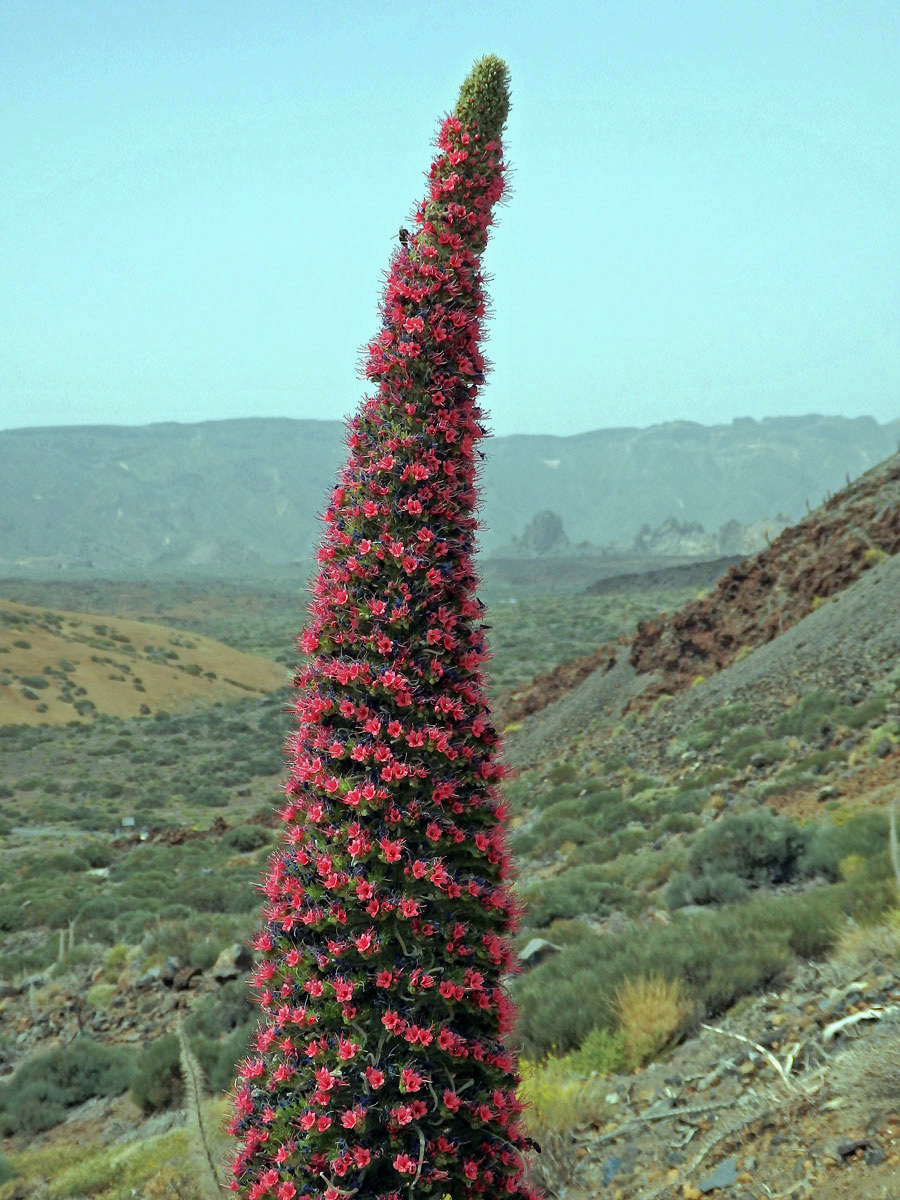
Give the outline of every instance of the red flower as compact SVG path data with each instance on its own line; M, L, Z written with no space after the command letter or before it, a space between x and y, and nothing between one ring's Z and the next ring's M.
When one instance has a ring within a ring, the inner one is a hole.
M380 1070L371 1066L366 1066L365 1073L370 1086L376 1089L381 1087L384 1083L385 1077L384 1073Z

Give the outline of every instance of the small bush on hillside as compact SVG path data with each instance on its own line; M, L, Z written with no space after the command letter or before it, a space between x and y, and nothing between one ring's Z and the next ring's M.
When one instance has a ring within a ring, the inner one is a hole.
M32 1134L52 1127L64 1118L66 1109L93 1097L118 1095L128 1087L133 1056L121 1048L105 1046L85 1038L78 1038L67 1047L56 1047L33 1057L20 1066L9 1083L0 1088L0 1126L5 1134L21 1133Z
M681 1033L691 1011L678 978L670 979L656 973L626 978L615 992L614 1005L629 1064L638 1065L656 1056Z
M250 852L269 844L272 840L271 832L257 825L239 825L229 831L223 838L223 844L243 853Z
M138 1058L131 1081L130 1093L133 1100L146 1113L172 1107L181 1100L183 1085L180 1068L180 1047L176 1034L169 1034L148 1045Z
M775 815L767 807L724 816L698 836L687 854L687 869L696 878L720 873L734 876L752 886L790 882L798 873L798 863L807 846L808 834L793 822Z
M557 763L552 766L548 774L548 778L552 784L556 785L573 782L577 777L577 770L573 764L569 763Z
M609 882L602 867L590 864L569 869L563 876L533 884L526 893L530 923L538 928L558 919L586 915L597 916L608 915L614 908L635 909L635 898L628 889Z
M21 901L4 897L0 905L0 932L18 932L26 927L28 920L28 910L24 908Z
M836 723L857 729L871 724L882 716L886 707L886 699L881 696L875 696L855 706L843 706L835 711Z
M819 690L810 693L777 719L774 726L775 736L798 736L811 740L819 736L825 727L832 723L831 713L839 706L838 697L832 693Z
M793 822L775 815L768 809L762 808L743 813L726 815L698 836L687 853L686 871L673 877L663 897L670 908L677 908L690 903L733 903L743 898L752 887L789 882L798 876L800 860L807 848L809 834Z
M837 880L840 876L840 862L850 855L858 855L865 859L871 859L888 847L889 823L887 815L880 811L866 811L857 813L842 823L819 824L812 832L799 864L800 873L807 876L822 875L831 880Z
M722 745L722 755L727 761L732 761L738 752L749 747L754 747L765 740L765 731L759 726L744 726L729 737Z
M612 1030L598 1025L589 1032L579 1049L570 1053L566 1060L573 1070L579 1074L604 1076L625 1070L628 1063L625 1035L621 1029Z
M221 947L219 943L209 939L205 939L194 946L190 951L189 960L191 964L203 970L207 970L214 965L218 957Z

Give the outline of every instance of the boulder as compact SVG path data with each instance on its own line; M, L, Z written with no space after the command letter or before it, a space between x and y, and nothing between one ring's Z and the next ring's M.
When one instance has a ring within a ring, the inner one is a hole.
M236 943L221 952L212 968L212 975L218 981L223 983L238 978L252 966L253 958L248 948L242 944Z
M539 937L531 938L519 955L519 958L524 970L530 969L538 965L552 955L561 951L561 947Z

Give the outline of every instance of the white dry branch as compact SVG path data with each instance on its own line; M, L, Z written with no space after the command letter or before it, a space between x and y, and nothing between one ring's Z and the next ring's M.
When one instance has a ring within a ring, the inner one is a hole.
M750 1046L767 1059L777 1072L785 1087L791 1094L796 1094L798 1090L795 1084L789 1079L788 1072L793 1062L793 1055L791 1056L787 1070L770 1051L743 1035L721 1029L702 1022L702 1028L714 1033L735 1039Z

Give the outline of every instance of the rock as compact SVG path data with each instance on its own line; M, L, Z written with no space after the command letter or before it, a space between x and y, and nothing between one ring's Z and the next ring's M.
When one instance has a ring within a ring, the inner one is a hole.
M253 958L251 953L243 944L236 943L221 952L212 968L212 976L218 981L223 983L229 980L237 979L252 966Z
M858 1150L868 1148L870 1144L868 1137L859 1139L847 1140L835 1144L834 1155L839 1162L843 1162L850 1157Z
M864 1154L864 1161L869 1166L879 1165L885 1161L886 1157L885 1151L877 1144L871 1144L866 1150Z
M182 991L187 990L190 986L193 979L201 974L200 968L194 965L190 965L181 968L176 972L173 978L172 985L175 990Z
M623 1162L621 1157L613 1155L605 1162L603 1170L603 1184L607 1188L621 1167Z
M145 972L134 982L134 988L140 990L152 987L160 983L161 979L161 967L152 967Z
M169 957L159 970L160 972L160 978L163 983L170 986L173 982L176 974L181 968L181 963L177 959Z
M716 1189L732 1187L737 1181L737 1160L732 1157L720 1163L710 1175L702 1182L698 1186L701 1193L706 1194Z
M519 955L523 968L528 969L535 967L552 955L561 951L563 948L539 937L530 939Z

